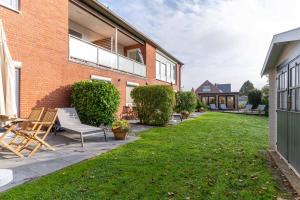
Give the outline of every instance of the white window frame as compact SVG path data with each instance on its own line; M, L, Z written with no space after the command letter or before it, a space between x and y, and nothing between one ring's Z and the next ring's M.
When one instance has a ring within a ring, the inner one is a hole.
M10 0L11 4L7 3L4 2L0 0L0 5L1 5L10 9L14 10L15 11L19 11L19 4L20 4L19 0Z
M108 77L106 77L95 75L91 75L91 79L94 80L101 80L109 82L112 82L112 79Z
M176 84L177 74L177 66L176 62L175 62L161 53L157 51L156 54L156 79L159 80L170 83L175 84ZM164 76L162 76L162 65L165 65ZM159 66L157 66L157 63L159 63ZM159 69L159 73L158 71Z

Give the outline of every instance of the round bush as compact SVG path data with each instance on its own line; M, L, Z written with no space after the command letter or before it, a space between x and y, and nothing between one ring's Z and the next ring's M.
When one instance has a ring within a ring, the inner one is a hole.
M106 125L111 124L115 119L115 113L116 113L120 103L120 94L113 84L109 83L105 81L96 80L90 81L84 81L78 82L72 85L72 91L71 98L72 106L75 107L82 122L94 126L98 126L102 124Z
M131 91L131 96L134 100L134 102L137 107L138 116L141 122L142 123L150 125L161 126L165 125L169 122L171 115L173 111L173 107L175 102L175 97L173 89L171 86L161 85L150 85L146 86L141 86L134 88L132 92Z
M195 94L196 93L190 92L189 91L183 92L180 91L176 93L176 102L175 111L179 113L183 111L188 111L189 113L194 112L197 105L197 98Z
M262 94L260 90L255 89L255 90L250 91L248 95L248 103L253 105L253 108L257 108L257 107L261 102L262 98Z

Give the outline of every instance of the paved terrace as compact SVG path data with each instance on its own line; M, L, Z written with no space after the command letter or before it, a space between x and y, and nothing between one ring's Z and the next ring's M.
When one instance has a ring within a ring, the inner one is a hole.
M138 124L137 121L131 121L132 132L126 140L115 140L112 133L107 133L107 142L105 142L103 134L96 135L85 138L84 147L81 147L78 134L72 134L65 132L59 132L56 136L52 134L47 138L47 142L55 148L55 151L41 150L34 155L33 158L29 158L21 159L12 154L7 151L3 151L0 147L0 169L9 169L13 171L13 181L4 186L0 187L0 192L1 192L26 182L51 173L79 162L102 154L120 146L134 141L138 139L136 136L140 132L152 128L152 126L147 126ZM172 119L169 124L177 124L181 121L177 119ZM190 116L193 118L201 115L201 113L197 113ZM24 151L25 155L26 157L26 151Z

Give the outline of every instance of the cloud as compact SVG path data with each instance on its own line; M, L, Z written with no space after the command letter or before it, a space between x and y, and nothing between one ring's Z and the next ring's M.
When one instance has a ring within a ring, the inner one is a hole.
M207 79L219 83L232 83L233 89L238 90L244 81L249 80L253 82L256 87L262 87L266 82L266 78L261 79L260 73L271 39L274 34L298 27L300 26L300 14L298 10L300 6L300 1L296 0L222 0L176 0L178 1L164 0L147 1L139 0L103 0L102 2L110 7L114 11L147 35L151 37L167 50L184 62L182 82L185 90L190 89L199 85Z

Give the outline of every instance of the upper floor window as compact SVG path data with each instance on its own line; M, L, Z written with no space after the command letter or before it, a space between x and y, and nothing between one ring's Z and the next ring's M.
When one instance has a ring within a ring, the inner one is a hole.
M19 0L0 0L0 4L12 9L17 10L19 10Z
M157 53L156 54L156 79L164 81L175 84L176 83L177 75L177 68L175 63Z
M210 92L211 90L210 86L208 85L205 86L204 85L202 91L205 92Z

